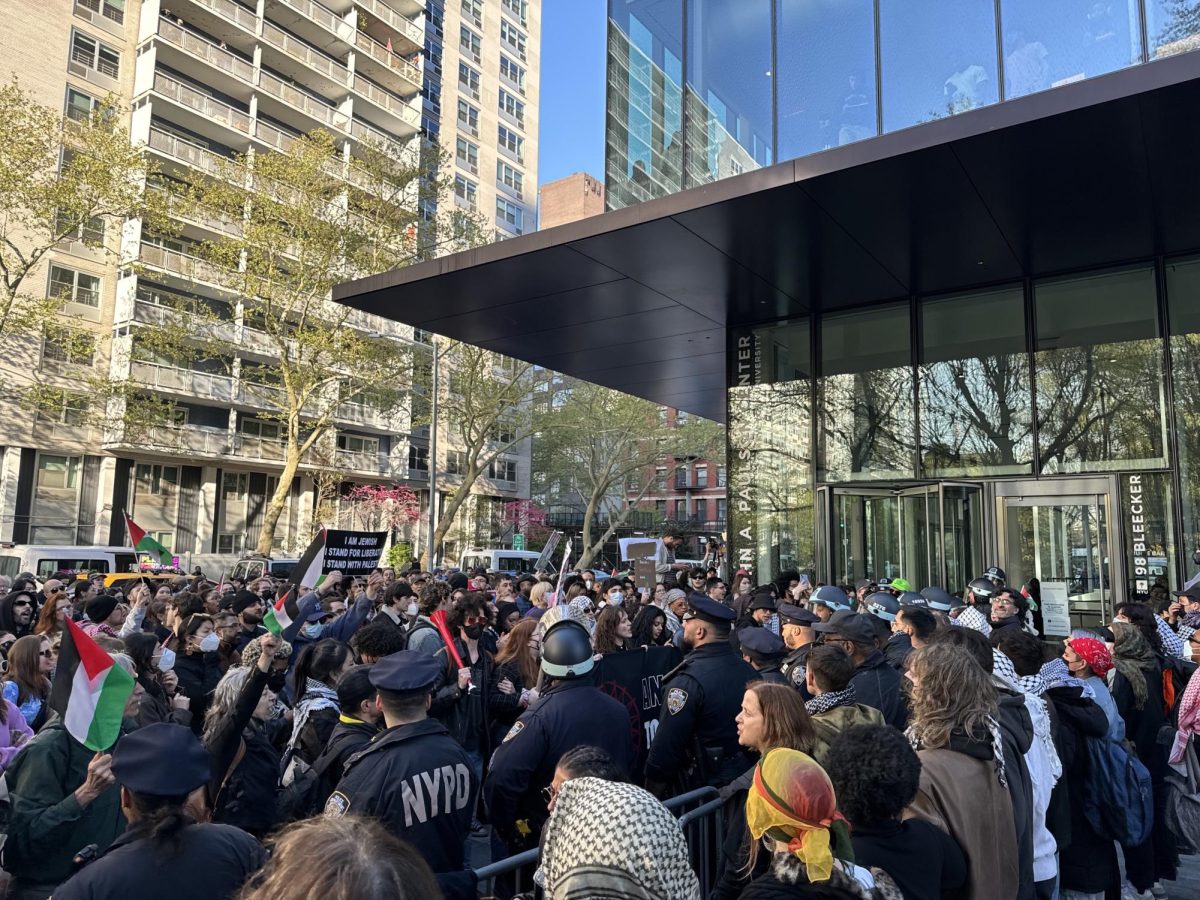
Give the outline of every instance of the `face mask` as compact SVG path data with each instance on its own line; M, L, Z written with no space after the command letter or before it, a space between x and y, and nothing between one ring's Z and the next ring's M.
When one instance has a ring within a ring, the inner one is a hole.
M464 626L463 631L468 638L472 640L478 640L481 636L483 632L483 624L474 624L472 625Z
M593 580L591 579L585 579L585 583L586 587L590 590L592 588L593 584Z
M324 623L317 622L315 623L305 625L303 629L305 636L316 639L323 631L325 626Z
M198 646L201 652L208 653L214 652L219 648L220 640L219 636L214 632L210 632L207 636L200 641Z
M176 658L175 652L169 648L163 648L158 665L159 672L166 672L171 670L174 666Z
M1186 640L1183 645L1183 658L1190 661L1194 659L1194 646L1190 640Z
M622 603L624 599L624 595L623 592L618 591L611 594L608 599L609 604L614 605L618 605Z
M413 618L417 617L419 612L418 604L414 601L410 602L406 610L407 617Z
M269 689L278 694L286 686L286 671L277 671L273 670L268 673L267 680L267 685Z

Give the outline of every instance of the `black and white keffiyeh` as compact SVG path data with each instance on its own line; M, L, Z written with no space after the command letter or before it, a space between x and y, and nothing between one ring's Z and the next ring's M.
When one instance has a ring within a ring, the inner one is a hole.
M854 705L857 701L856 693L853 685L848 685L846 689L839 691L822 693L812 700L806 701L805 705L810 716L818 715L838 707Z

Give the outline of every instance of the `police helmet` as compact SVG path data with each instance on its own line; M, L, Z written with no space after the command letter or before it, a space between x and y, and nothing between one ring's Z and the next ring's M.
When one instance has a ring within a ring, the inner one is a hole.
M1006 585L1006 574L1004 570L998 566L994 565L987 568L981 577L988 580L998 587L1002 587Z
M974 580L967 586L968 591L973 594L976 600L990 603L991 598L998 593L999 589L995 583L987 578L982 577Z
M937 586L932 586L922 589L921 594L928 602L929 607L935 610L944 611L948 612L957 605L961 605L957 599L942 588Z
M572 678L581 676L592 670L594 664L592 645L587 629L582 623L573 619L564 619L555 623L546 631L542 641L542 651L541 666L543 673L554 678Z
M895 621L896 615L900 608L900 603L894 595L885 591L878 591L865 597L866 611L877 618L890 622Z
M916 606L927 607L930 605L928 599L921 594L912 591L908 591L900 594L897 599L901 607L908 606Z

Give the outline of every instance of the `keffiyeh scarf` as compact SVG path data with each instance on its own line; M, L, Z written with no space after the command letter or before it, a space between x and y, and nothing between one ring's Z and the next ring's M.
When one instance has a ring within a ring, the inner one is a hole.
M823 693L805 703L806 709L810 716L822 714L840 706L851 706L857 702L856 692L853 685L848 685L846 689L841 691Z
M987 636L991 633L991 625L986 614L975 607L965 607L957 618L951 619L952 623L978 631Z
M310 678L306 679L302 697L296 706L293 724L293 730L283 757L284 761L289 761L294 753L295 746L310 714L319 709L332 709L340 711L336 690L319 681Z

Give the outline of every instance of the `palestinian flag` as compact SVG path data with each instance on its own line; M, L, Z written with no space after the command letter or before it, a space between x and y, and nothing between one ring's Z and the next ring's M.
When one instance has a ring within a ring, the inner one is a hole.
M169 566L173 564L174 560L173 554L155 540L148 536L146 532L135 524L128 514L124 514L125 521L131 544L135 551L157 557L162 565Z
M69 734L77 741L92 751L107 751L117 740L126 703L133 692L135 684L134 677L119 665L69 617L65 619L56 672L48 700L49 707L60 715Z
M276 601L273 607L268 609L264 617L263 624L272 634L281 635L299 616L298 602L301 587L317 588L324 579L323 571L326 540L326 529L322 528L291 572L286 588Z

